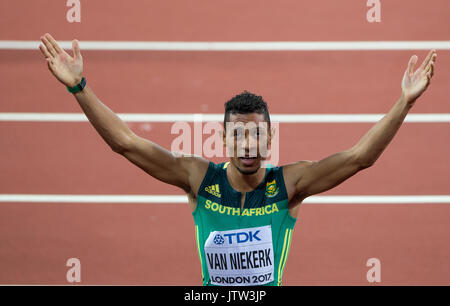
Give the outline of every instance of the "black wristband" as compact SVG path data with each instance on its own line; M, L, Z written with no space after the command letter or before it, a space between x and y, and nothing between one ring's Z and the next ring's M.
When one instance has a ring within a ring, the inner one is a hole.
M86 85L86 80L83 76L81 82L77 85L73 87L70 87L66 86L68 91L72 93L76 93L82 91Z

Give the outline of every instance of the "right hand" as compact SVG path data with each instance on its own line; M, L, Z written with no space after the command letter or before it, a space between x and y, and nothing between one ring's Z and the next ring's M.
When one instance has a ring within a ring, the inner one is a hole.
M406 71L403 78L402 83L402 96L408 104L413 104L423 93L427 89L434 74L434 67L437 55L435 49L431 50L426 58L420 67L416 69L415 66L417 63L418 57L415 55L411 58Z
M73 40L72 43L73 52L74 56L72 57L59 46L55 40L50 34L47 33L40 38L43 43L39 47L46 59L49 69L52 73L60 82L69 87L73 87L81 82L83 69L83 62L79 45L77 40Z

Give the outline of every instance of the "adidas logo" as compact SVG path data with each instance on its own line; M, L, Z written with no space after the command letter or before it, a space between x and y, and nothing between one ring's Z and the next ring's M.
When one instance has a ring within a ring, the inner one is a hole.
M219 184L214 184L216 185L211 185L207 187L205 187L205 191L206 191L211 194L219 198L221 197L221 196L219 188Z

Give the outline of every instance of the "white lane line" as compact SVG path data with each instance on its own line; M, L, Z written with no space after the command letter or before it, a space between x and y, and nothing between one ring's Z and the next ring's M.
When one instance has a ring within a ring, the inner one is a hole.
M378 122L385 114L271 114L271 122L288 123L359 123ZM123 120L129 122L190 122L199 121L208 122L212 121L223 122L223 114L215 114L167 113L163 114L153 113L123 113L117 115ZM0 113L0 121L52 122L88 122L87 117L82 113L6 113ZM446 123L450 122L450 113L414 113L406 115L405 122L428 123Z
M279 41L257 42L194 42L172 41L80 41L80 46L82 50L150 51L349 51L356 50L360 51L371 50L428 50L432 49L445 50L450 50L450 41L316 41ZM7 40L0 40L0 49L7 50L36 50L41 42L37 41ZM67 49L72 49L71 41L58 41L62 48Z
M13 203L13 202L34 203L105 203L109 204L114 203L140 203L149 204L170 203L174 204L187 203L187 197L183 195L90 195L50 194L0 194L0 202ZM341 196L313 196L304 200L304 204L422 204L427 203L446 204L450 204L450 195L343 195Z

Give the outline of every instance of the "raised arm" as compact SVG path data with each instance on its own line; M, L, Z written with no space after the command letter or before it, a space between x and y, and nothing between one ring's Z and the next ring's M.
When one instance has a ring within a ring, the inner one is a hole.
M90 87L86 86L83 90L73 94L90 122L100 135L113 151L120 154L155 178L164 182L181 188L188 193L195 194L200 185L209 163L202 158L196 157L176 155L152 142L142 138L133 133L125 123L110 109L98 99ZM64 51L57 43L50 34L45 34L41 39L40 49L46 58L49 69L60 82L69 87L73 87L81 82L83 70L83 60L77 40L72 41L73 57Z
M302 161L292 164L286 166L284 171L287 182L291 184L290 189L292 195L301 200L309 196L326 191L338 185L361 170L366 168L372 166L393 138L403 122L408 112L415 103L418 97L425 91L429 84L434 72L434 65L436 57L436 51L432 50L419 68L414 70L418 57L414 55L410 60L402 81L402 94L400 98L389 112L367 132L355 146L348 150L334 154L326 158L319 161Z

